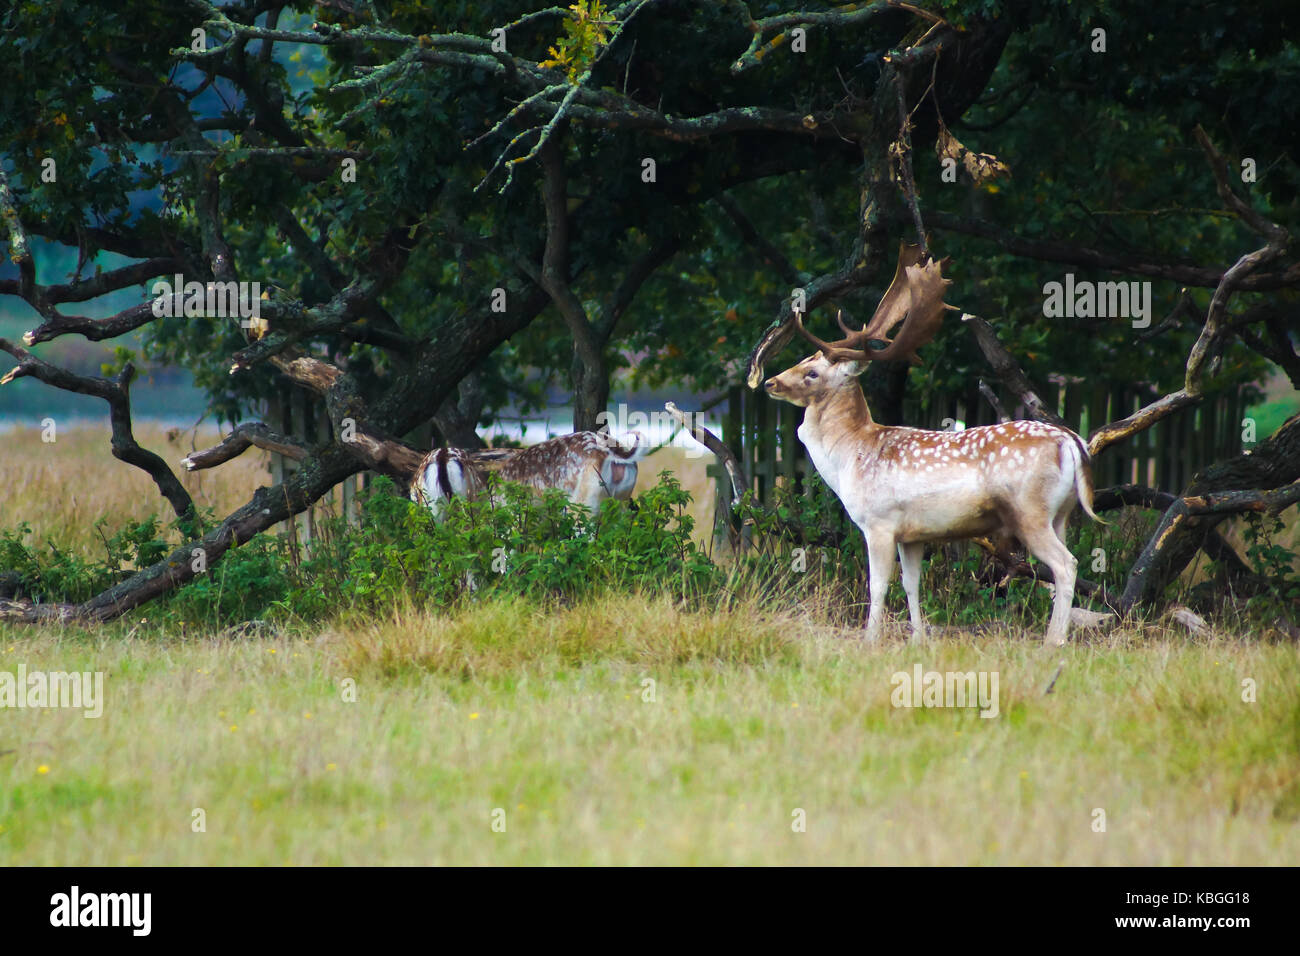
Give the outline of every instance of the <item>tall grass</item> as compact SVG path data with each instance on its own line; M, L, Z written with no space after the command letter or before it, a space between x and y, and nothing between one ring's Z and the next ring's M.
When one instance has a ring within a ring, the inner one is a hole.
M284 629L241 641L159 635L126 622L93 632L0 630L0 667L106 670L106 711L99 721L68 711L3 711L0 765L0 864L554 864L1297 864L1300 860L1300 665L1293 648L1219 636L1193 643L1162 629L1123 632L1048 654L1032 636L1010 630L909 647L898 629L874 648L812 618L750 605L691 612L661 598L611 596L559 610L506 600L445 615L397 611L377 621L343 617L321 630ZM919 663L928 670L995 671L1000 675L1000 714L985 720L973 709L898 709L891 706L891 675ZM1246 678L1255 681L1256 702L1241 699ZM806 817L806 832L793 831L797 810ZM1043 691L1064 659L1051 695Z
M102 538L95 525L103 520L109 534L127 521L139 521L156 514L168 521L174 517L152 480L143 471L111 457L109 426L88 426L56 429L53 442L43 442L40 428L16 429L0 433L0 527L12 527L27 521L37 544L48 539L85 557L103 556ZM245 503L258 486L270 483L267 454L255 448L217 469L186 473L178 461L193 450L215 444L220 436L217 428L184 431L145 424L134 429L139 443L169 462L201 511L211 509L221 517Z

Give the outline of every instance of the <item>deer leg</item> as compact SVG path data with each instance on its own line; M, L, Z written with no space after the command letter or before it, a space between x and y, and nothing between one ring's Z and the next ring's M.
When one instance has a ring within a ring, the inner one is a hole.
M879 640L883 625L885 598L894 567L894 543L891 536L877 534L866 536L869 567L870 606L866 631L866 640L873 643Z
M1063 542L1066 540L1066 530L1069 518L1075 506L1075 499L1072 495L1061 507L1058 511L1053 521L1053 529L1057 537Z
M1069 619L1073 598L1077 569L1077 561L1050 525L1024 534L1021 539L1031 553L1052 570L1054 579L1054 604L1050 620L1044 640L1045 646L1062 646L1067 643Z
M897 547L901 571L902 582L907 598L912 629L912 643L921 643L925 637L925 627L919 599L919 587L924 549L924 543L916 542L908 544L899 543Z

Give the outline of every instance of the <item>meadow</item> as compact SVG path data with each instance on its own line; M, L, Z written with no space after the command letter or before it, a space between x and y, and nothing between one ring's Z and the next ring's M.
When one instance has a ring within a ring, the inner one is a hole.
M880 646L866 646L827 593L810 584L804 599L780 602L737 589L733 598L701 607L657 593L608 593L570 602L499 597L441 612L397 603L380 613L343 608L329 621L228 629L151 620L149 607L100 628L0 628L0 671L103 671L104 716L93 720L72 709L0 709L0 864L181 865L271 864L837 864L1296 865L1300 858L1300 661L1285 639L1221 623L1197 639L1162 618L1107 633L1077 633L1069 648L1044 651L1041 617L945 630L924 647L907 645L898 597L890 601L895 625ZM105 436L67 436L44 448L5 439L3 526L22 519L88 553L97 547L92 515L116 521L157 508L147 480L104 456ZM998 716L984 719L976 708L896 708L894 674L927 671L996 673ZM240 463L194 479L216 508L242 500L264 473L249 455ZM190 439L141 432L166 458L181 457Z

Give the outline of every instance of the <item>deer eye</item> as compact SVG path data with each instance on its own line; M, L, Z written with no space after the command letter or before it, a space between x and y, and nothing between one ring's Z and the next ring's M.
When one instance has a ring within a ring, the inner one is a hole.
M811 379L816 379L818 376L818 372L814 370L811 370L807 372L806 378Z

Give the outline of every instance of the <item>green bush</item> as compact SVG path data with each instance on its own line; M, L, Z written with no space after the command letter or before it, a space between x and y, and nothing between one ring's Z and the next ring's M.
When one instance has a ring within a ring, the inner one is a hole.
M216 629L257 618L314 621L356 608L371 613L396 607L439 608L506 595L544 602L573 603L609 590L664 594L693 605L755 598L775 606L815 604L829 617L851 625L863 615L868 594L863 538L819 477L811 476L801 489L780 488L773 509L758 507L747 494L733 517L745 527L749 545L723 569L691 537L690 496L668 471L629 505L607 500L595 514L569 503L558 490L539 496L525 488L492 482L492 499L452 500L439 518L398 493L390 480L380 478L362 498L359 528L334 518L318 521L310 556L302 561L285 537L263 534L229 551L208 571L151 606L150 619L160 626L179 624ZM49 541L36 547L26 524L0 532L0 596L14 593L42 602L82 602L165 556L178 540L191 540L195 526L165 528L153 518L129 523L109 537L99 525L104 559L86 559ZM1024 579L1001 586L977 547L955 543L932 548L924 569L922 600L927 618L935 625L969 626L992 619L1037 628L1051 606L1047 591ZM1158 515L1133 511L1105 526L1082 521L1070 530L1070 548L1080 560L1080 574L1113 589L1121 585ZM1249 610L1273 616L1300 598L1293 553L1275 542L1279 522L1254 516L1247 525L1247 559L1270 588L1251 598ZM906 607L897 575L887 600L892 613ZM1104 551L1105 567L1097 562L1097 547Z
M363 500L360 528L346 528L337 521L326 524L311 559L302 563L284 607L310 619L347 607L378 608L409 599L415 606L446 606L462 600L506 593L540 599L575 600L604 589L671 591L685 596L699 592L720 579L719 569L691 539L692 519L684 510L691 497L667 471L656 486L639 495L633 506L606 500L595 514L570 504L558 490L539 496L525 488L492 483L494 501L454 499L439 518L397 494L390 481L381 478Z
M294 584L293 558L285 538L260 533L249 541L228 551L219 562L159 602L159 613L188 625L202 625L219 628L261 617L284 605Z
M263 534L229 551L206 572L153 605L150 619L218 627L263 616L317 619L351 608L376 609L407 602L419 607L438 606L505 593L537 599L572 601L604 589L671 592L682 597L698 596L721 581L721 571L691 539L693 520L685 511L691 497L667 471L657 485L643 493L632 506L607 500L595 515L570 504L559 491L537 496L525 488L492 483L495 502L454 500L440 520L396 492L393 482L381 478L363 498L359 529L336 519L321 520L310 558L299 563L284 538ZM104 560L88 560L47 540L43 548L28 543L30 526L0 532L0 580L21 596L42 602L82 602L166 555L171 548L157 519L131 523L104 541ZM192 536L193 527L173 528L183 540Z
M129 522L110 538L104 535L102 520L96 524L106 554L103 561L87 560L47 539L43 547L26 543L32 528L25 522L13 529L0 529L0 574L4 574L18 594L42 603L84 601L130 575L131 569L146 566L157 561L166 553L168 546L160 536L162 530L153 516L138 522Z
M1278 618L1292 619L1300 599L1300 574L1296 571L1297 554L1277 540L1284 530L1284 523L1279 515L1251 512L1244 515L1243 534L1247 544L1245 559L1264 586L1247 600L1244 610L1248 618L1261 622L1272 622Z

